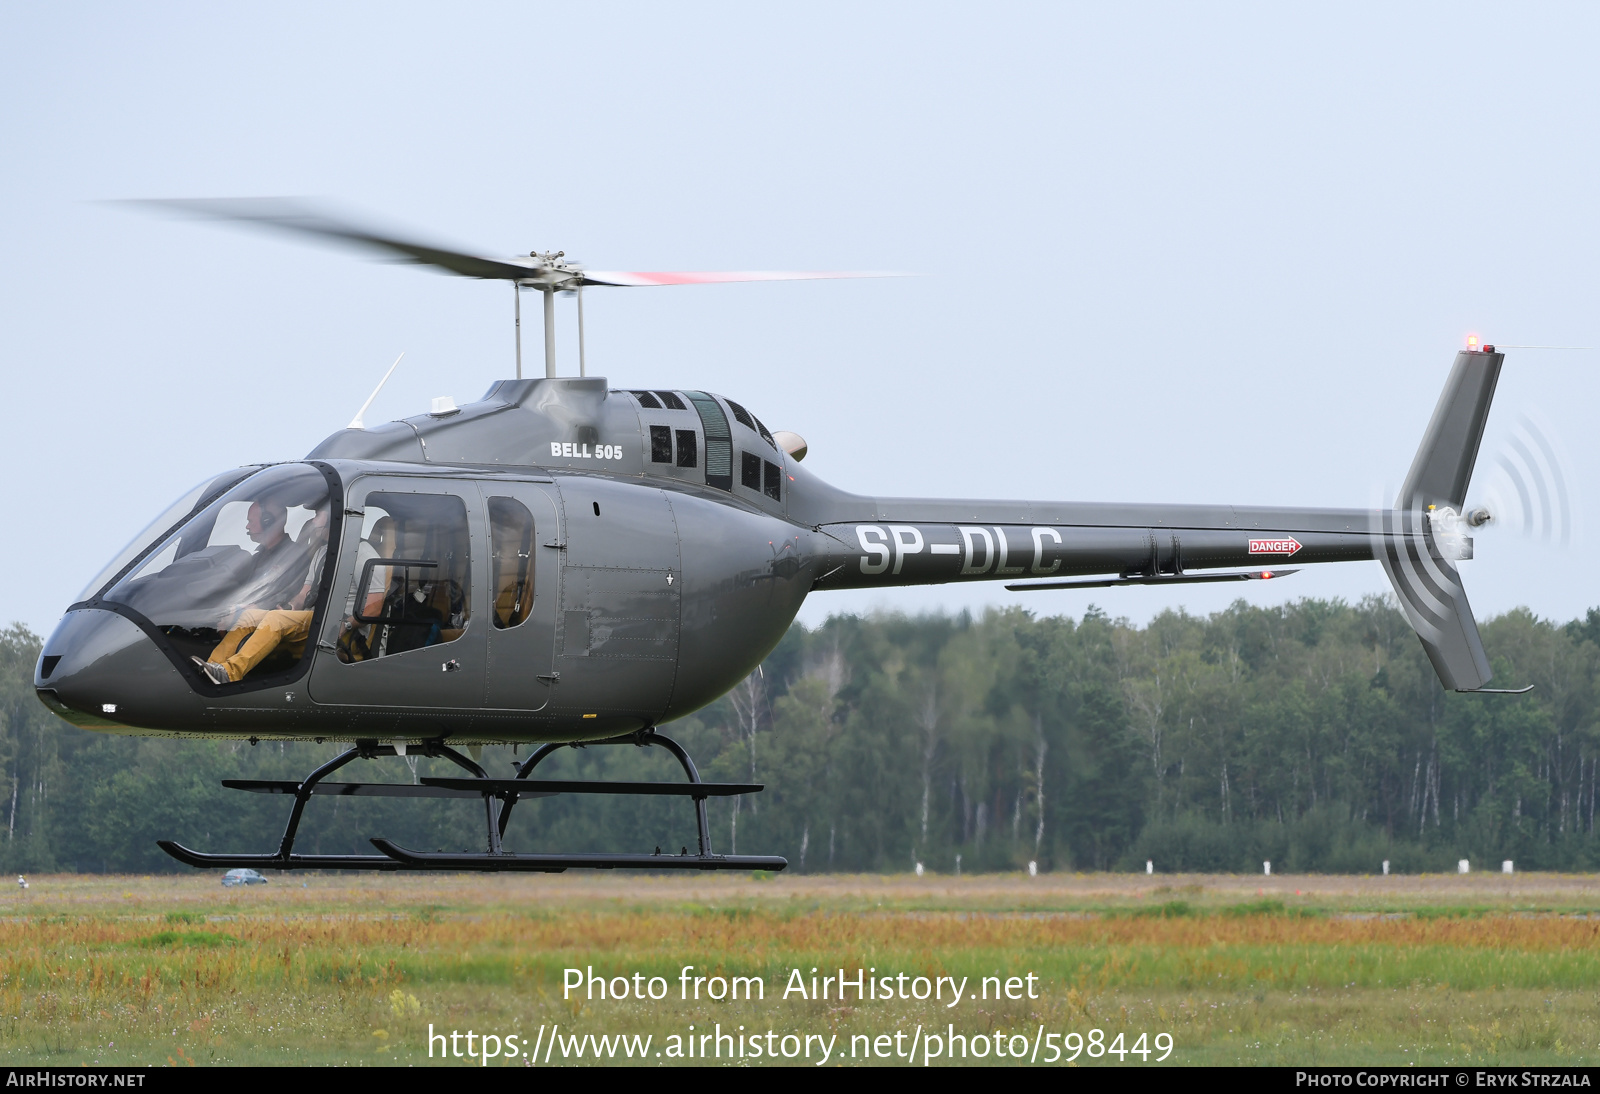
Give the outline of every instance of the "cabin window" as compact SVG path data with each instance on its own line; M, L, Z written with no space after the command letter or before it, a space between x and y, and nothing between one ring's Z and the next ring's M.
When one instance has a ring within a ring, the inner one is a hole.
M367 495L351 593L352 607L338 644L339 659L349 662L368 660L451 642L462 636L470 616L470 546L466 509L460 498L442 494L377 492Z
M698 466L698 448L697 435L694 430L678 429L676 433L677 447L677 458L676 465L681 468L693 468Z
M497 629L510 629L524 622L530 615L534 597L534 523L532 515L523 504L511 498L491 497L488 502L491 536L491 590L493 594L493 626Z
M652 462L671 464L673 456L671 429L666 426L651 425L649 429Z
M755 432L756 428L753 418L745 408L730 399L727 402L734 415L736 421L748 428Z
M324 598L330 582L326 564L334 506L328 480L320 470L307 464L286 464L255 473L186 520L103 596L138 613L163 636L188 668L192 660L228 664L230 682L252 681L295 668L305 653L315 611Z
M665 408L675 410L686 410L687 408L680 398L674 392L668 391L659 391L655 392L662 402Z
M642 406L646 408L657 409L661 409L662 405L652 393L648 391L632 391L631 394L635 396Z
M770 461L763 461L765 483L764 488L764 493L775 501L782 501L782 468Z
M762 487L762 458L755 453L743 452L741 456L741 485L751 490L760 491Z

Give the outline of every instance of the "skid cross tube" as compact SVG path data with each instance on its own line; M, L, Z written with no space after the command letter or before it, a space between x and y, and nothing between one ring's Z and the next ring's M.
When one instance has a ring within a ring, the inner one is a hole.
M188 865L205 868L236 867L279 869L301 868L390 870L400 868L401 863L387 855L296 855L293 848L306 805L324 779L352 761L399 755L393 745L380 745L374 740L358 740L355 745L321 765L290 790L295 799L277 851L272 854L214 854L195 851L171 840L162 840L157 843L165 852ZM482 780L488 777L479 764L439 741L430 741L421 746L424 755L445 757ZM485 792L487 842L490 855L501 854L499 814L500 799ZM224 785L234 789L260 790L265 788L250 780L226 780Z
M488 781L482 793L500 800L499 833L503 837L512 807L519 798L573 793L665 795L692 797L696 812L698 853L662 854L659 848L652 854L625 854L605 852L575 854L494 852L482 855L417 852L400 846L389 839L375 838L371 841L378 850L410 868L498 871L562 872L571 868L616 869L783 870L788 861L778 856L722 856L712 852L706 799L760 791L760 784L704 783L690 755L675 741L649 727L630 735L593 742L548 743L540 746L518 766L513 779ZM675 757L688 777L688 783L650 783L537 780L528 778L539 764L561 747L585 747L591 744L631 744L641 747L660 745ZM468 779L426 779L424 784L442 789L465 790L475 781ZM518 783L527 784L528 790L520 790Z
M702 780L692 759L676 741L656 731L652 727L627 736L589 743L596 744L633 744L639 747L661 746L674 756L683 768L691 783L699 784ZM570 744L553 743L542 745L525 761L518 766L515 778L519 780L527 779L537 765L557 750L564 747L583 747L576 743ZM711 857L709 825L704 795L695 795L699 849L701 857ZM512 797L503 804L500 816L499 832L503 838L511 808L516 799Z

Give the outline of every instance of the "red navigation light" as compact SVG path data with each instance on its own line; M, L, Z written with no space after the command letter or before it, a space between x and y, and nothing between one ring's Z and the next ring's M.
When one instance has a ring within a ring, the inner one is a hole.
M1261 575L1261 579L1266 580L1270 579L1275 575L1270 571L1263 571Z

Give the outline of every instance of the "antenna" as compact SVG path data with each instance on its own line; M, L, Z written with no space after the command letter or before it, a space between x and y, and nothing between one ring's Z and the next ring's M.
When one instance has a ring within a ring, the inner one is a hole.
M404 350L392 364L371 394L363 404L347 427L351 429L365 429L363 417L405 354ZM519 378L520 376L520 352L519 354Z

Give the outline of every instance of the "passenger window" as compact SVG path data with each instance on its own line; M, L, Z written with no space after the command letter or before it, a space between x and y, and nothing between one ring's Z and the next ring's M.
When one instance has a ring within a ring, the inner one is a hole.
M534 599L533 547L534 525L532 515L526 507L514 499L493 496L488 503L491 531L492 571L491 579L494 598L493 624L496 629L509 629L517 626L529 617Z
M782 501L782 489L781 485L782 469L770 461L763 461L765 483L764 490L765 494L776 501Z
M760 491L762 487L762 458L755 453L743 452L741 456L741 485L751 490Z
M672 442L671 431L670 427L651 425L649 430L651 449L651 460L655 463L672 463Z
M642 407L654 409L662 409L661 404L651 392L647 391L632 391L631 393L638 399Z
M677 449L677 459L676 466L684 468L693 468L698 466L698 440L696 431L680 429L676 431Z
M454 641L462 635L470 617L470 544L465 506L457 496L430 494L374 493L367 496L348 615L337 648L341 661L363 661Z

